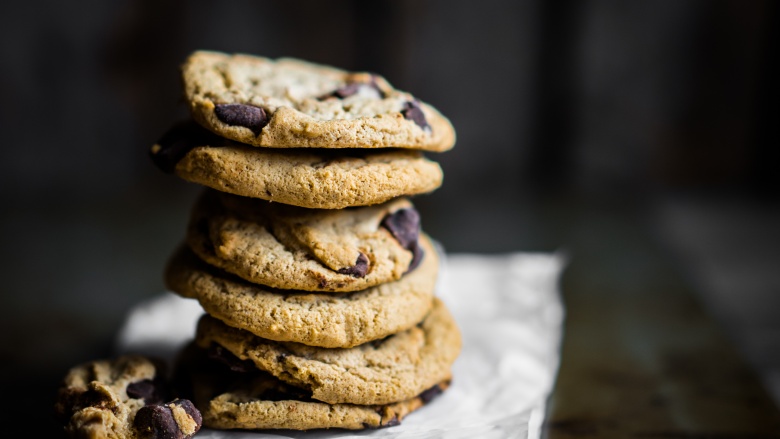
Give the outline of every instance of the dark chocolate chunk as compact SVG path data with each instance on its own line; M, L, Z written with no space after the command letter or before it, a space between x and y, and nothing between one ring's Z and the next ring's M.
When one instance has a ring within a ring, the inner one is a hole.
M365 277L368 271L369 261L366 255L360 252L358 257L354 266L341 269L339 269L337 273L350 275L354 277L360 278Z
M420 106L418 101L414 100L405 103L403 108L401 112L405 119L412 120L416 124L426 131L430 131L431 129Z
M229 125L246 127L253 131L254 135L259 135L262 129L268 124L269 120L268 116L263 108L244 104L219 104L215 106L215 114L219 120Z
M336 90L325 97L335 97L341 99L351 96L359 92L360 87L364 85L358 83L350 83Z
M386 95L379 87L374 76L372 76L371 81L367 83L355 82L350 82L334 91L318 98L318 100L324 100L330 98L334 98L343 99L358 93L362 87L369 87L374 89L379 95L383 99Z
M207 353L208 357L228 367L232 372L245 373L258 370L252 361L248 360L241 360L223 347L217 344L212 344L209 348Z
M195 422L196 426L194 431L188 434L181 430L173 415L172 410L168 404L148 405L140 409L137 413L134 420L134 425L142 437L147 437L157 439L184 439L190 437L199 430L202 424L202 417L200 413L189 400L177 399L171 403L182 408L189 417Z
M379 406L374 409L380 416L380 425L376 428L382 428L395 426L400 425L400 421L396 413L392 411L386 406ZM390 419L390 414L393 416Z
M404 248L411 250L413 245L417 243L420 231L420 217L418 212L412 208L401 209L384 217L381 223Z
M164 405L150 405L139 409L134 420L134 427L138 429L142 436L155 438L180 437L181 433L179 428L173 417L171 409ZM175 435L178 431L179 435Z
M159 383L148 379L139 381L128 384L126 391L127 395L131 398L139 398L143 399L146 405L160 404L165 401L164 390L160 388Z
M394 414L393 418L389 419L389 420L381 426L385 427L390 427L400 425L400 422L396 414L395 416Z
M420 245L416 241L411 250L413 253L413 257L411 262L406 272L410 272L419 266L424 256L424 252Z
M423 403L423 404L427 404L433 399L444 392L438 384L421 393L419 396Z
M195 432L199 430L202 424L202 416L200 412L194 405L190 400L184 399L176 399L172 403L182 408L185 412L197 425Z
M413 257L407 272L410 272L418 266L422 260L424 253L418 242L421 227L419 214L414 208L408 208L399 210L386 216L382 220L381 225L386 228L401 245L404 248L412 252Z

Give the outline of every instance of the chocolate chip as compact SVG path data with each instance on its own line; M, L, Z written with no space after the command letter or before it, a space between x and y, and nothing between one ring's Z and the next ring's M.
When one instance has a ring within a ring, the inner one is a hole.
M354 277L361 278L365 277L368 271L369 262L368 258L364 253L360 252L358 257L354 266L341 269L339 269L337 273L350 275Z
M245 373L258 370L252 361L248 360L241 360L223 347L217 344L213 344L209 348L207 353L208 357L228 367L232 372Z
M367 87L371 88L377 92L380 98L384 98L386 95L379 87L374 76L372 76L371 81L367 83L357 82L350 82L334 91L318 98L318 100L324 100L330 98L344 99L358 93L362 88Z
M418 101L414 100L405 103L403 108L401 112L405 119L411 120L416 124L426 131L430 131L431 129L420 106Z
M139 431L140 436L157 439L184 439L190 437L199 430L202 424L202 417L200 413L189 400L177 399L171 404L181 407L186 414L191 418L194 423L194 431L190 432L186 432L182 431L173 414L171 407L168 405L148 405L139 409L135 416L134 423L135 428Z
M202 416L200 412L194 405L190 400L184 399L177 399L173 401L173 404L178 406L182 408L187 415L195 422L197 426L195 431L199 430L202 424Z
M175 437L176 432L181 433L178 426L173 417L172 411L169 407L162 405L150 405L140 408L136 414L134 421L134 426L138 429L142 436L156 438Z
M420 231L420 217L418 212L412 208L405 208L387 215L382 220L381 225L386 228L401 245L404 248L411 250L413 245L417 243Z
M412 249L413 257L408 268L406 272L410 272L419 266L424 256L424 252L419 243L415 242Z
M390 427L400 425L400 422L396 414L393 417L384 424L383 423L383 427Z
M265 127L269 121L267 114L263 108L244 104L218 104L215 108L215 114L219 120L229 125L246 127L253 131L254 135L259 135L263 127Z
M433 399L444 392L438 384L426 390L419 395L419 398L422 400L423 404L427 404Z
M147 379L128 384L126 391L127 394L130 398L143 399L146 405L160 404L165 401L164 391L160 387L155 381Z
M375 411L380 415L380 424L378 428L390 427L400 425L400 421L397 414L387 406L379 406L375 407ZM392 414L392 417L389 416Z
M362 85L358 83L349 83L328 95L323 98L334 97L341 99L348 97L357 93Z
M405 208L389 214L382 220L381 225L386 228L401 245L404 248L412 252L413 256L407 272L411 271L419 265L424 255L424 252L418 243L420 228L420 217L418 212L412 208Z

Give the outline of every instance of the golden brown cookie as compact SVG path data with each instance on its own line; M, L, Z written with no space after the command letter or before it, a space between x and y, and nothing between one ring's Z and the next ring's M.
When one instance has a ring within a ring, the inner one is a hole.
M304 430L326 428L357 429L391 427L399 424L408 414L429 403L449 386L449 378L417 395L404 401L380 405L329 404L312 399L305 390L294 387L256 369L251 362L242 362L223 350L209 351L208 355L201 349L191 345L187 347L180 358L177 373L188 397L192 399L203 415L204 426L220 429L287 429Z
M187 233L187 244L203 260L254 283L281 289L333 292L357 291L396 280L419 264L425 255L418 242L420 231L420 216L408 200L400 199L376 206L337 210L306 209L207 191L200 198L193 209Z
M443 174L439 164L426 158L418 151L396 149L366 150L287 149L283 150L271 150L264 148L255 148L217 137L193 123L178 124L164 135L151 149L150 154L156 165L166 172L173 173L183 179L232 194L309 208L331 209L378 204L399 196L420 194L433 191L442 184Z
M318 347L351 347L381 338L411 328L423 319L431 309L438 266L438 257L426 238L422 242L426 255L421 265L398 281L382 284L362 291L350 293L313 293L277 290L247 282L208 266L193 255L189 250L181 249L172 259L166 271L166 283L171 290L183 296L197 299L208 314L221 320L230 326L246 330L262 338L278 341L290 341Z
M412 398L448 378L451 366L459 353L461 345L460 333L451 315L442 302L435 298L433 310L420 325L377 341L346 349L328 349L287 342L276 342L260 338L249 332L227 326L217 319L206 315L199 321L196 339L197 344L204 349L216 344L226 349L241 360L250 360L260 369L293 386L307 390L313 399L331 404L347 403L365 405L389 404Z
M455 142L455 133L449 121L431 106L421 102L408 93L396 90L382 77L366 73L354 73L293 59L272 60L256 56L199 51L192 54L182 66L185 99L196 121L220 136L255 146L293 148L372 148L397 147L441 151L451 149Z

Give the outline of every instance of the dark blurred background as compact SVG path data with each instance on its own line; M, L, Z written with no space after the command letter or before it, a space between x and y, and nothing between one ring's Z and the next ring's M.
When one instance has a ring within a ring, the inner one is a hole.
M778 97L778 7L773 1L499 1L182 1L87 1L75 3L48 0L36 2L3 2L0 10L2 159L0 163L2 310L0 327L4 398L19 401L3 415L32 421L32 408L49 411L58 379L75 363L111 354L111 343L128 307L165 289L160 276L166 259L182 237L189 207L199 189L155 169L146 155L149 147L168 126L187 115L180 100L179 65L193 49L298 57L347 69L380 72L394 85L436 106L455 125L459 139L454 151L430 156L444 166L445 184L437 192L417 199L426 229L452 252L568 251L574 263L610 253L623 263L610 273L629 282L642 258L622 250L626 240L638 236L661 249L776 395L780 394L779 260L780 232ZM46 429L56 429L44 415Z

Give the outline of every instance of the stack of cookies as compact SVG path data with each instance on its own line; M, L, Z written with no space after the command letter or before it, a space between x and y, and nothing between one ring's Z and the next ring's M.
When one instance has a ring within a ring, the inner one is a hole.
M204 426L223 429L256 429L375 428L396 425L407 415L449 387L452 365L460 350L460 332L444 304L433 296L440 261L429 237L420 231L420 216L407 196L433 191L443 182L440 166L422 155L423 150L436 152L451 149L455 140L453 127L437 110L394 88L376 74L353 73L291 59L272 60L249 56L196 51L183 65L184 95L194 120L174 127L150 150L154 162L163 170L207 187L194 205L184 243L172 257L165 274L167 286L180 295L198 300L207 313L199 321L194 342L179 355L174 373L176 388L199 409Z

